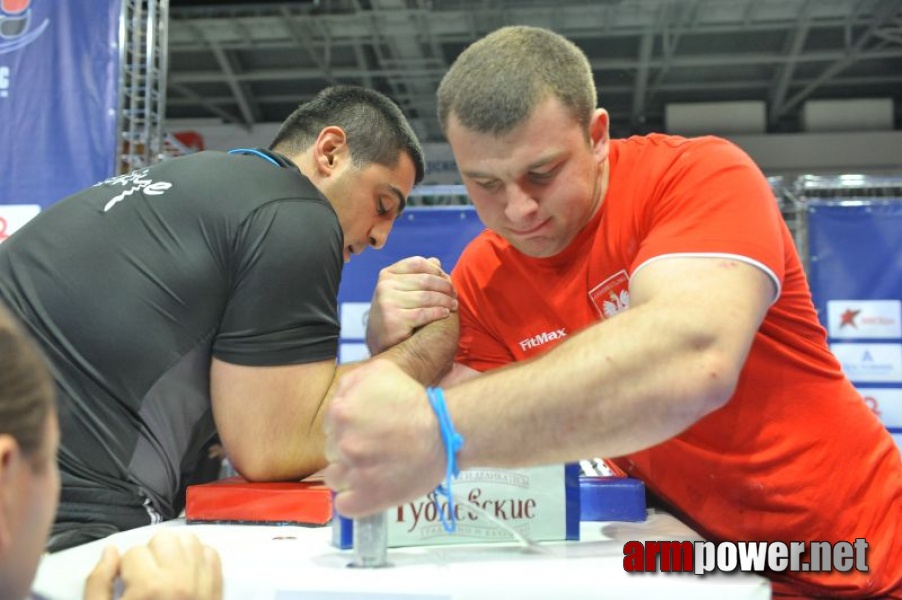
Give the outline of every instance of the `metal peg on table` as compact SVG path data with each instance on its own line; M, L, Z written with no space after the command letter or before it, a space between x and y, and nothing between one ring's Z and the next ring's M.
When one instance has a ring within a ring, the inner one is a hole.
M348 566L364 568L375 568L389 566L387 559L387 512L384 511L373 515L354 520L353 532L354 561Z

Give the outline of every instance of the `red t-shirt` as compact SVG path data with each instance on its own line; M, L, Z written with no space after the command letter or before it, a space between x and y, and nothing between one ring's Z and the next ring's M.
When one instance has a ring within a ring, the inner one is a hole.
M481 372L543 353L574 333L629 308L629 278L650 261L671 256L722 256L756 265L771 277L780 291L757 333L734 395L728 403L673 439L615 461L629 474L644 480L648 488L709 539L717 541L867 541L868 572L773 574L775 593L902 595L902 459L891 437L862 401L827 346L825 330L819 324L798 256L767 181L747 155L727 141L711 137L692 139L654 135L611 141L609 188L597 214L560 255L539 259L522 255L494 232L485 231L466 248L452 274L460 299L461 338L457 361ZM673 297L673 311L693 298Z

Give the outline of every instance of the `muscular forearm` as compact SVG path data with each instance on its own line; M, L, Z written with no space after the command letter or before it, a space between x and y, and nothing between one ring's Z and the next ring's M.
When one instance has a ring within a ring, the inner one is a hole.
M712 344L661 329L662 321L647 318L642 310L631 311L576 335L542 358L495 371L444 390L452 420L465 442L457 457L460 469L481 466L514 467L566 462L594 455L609 456L623 454L668 437L697 418L699 406L681 410L661 401L664 381L694 362L703 363ZM331 463L326 472L326 481L338 491L335 508L352 517L396 505L429 491L443 478L446 462L439 424L422 388L391 363L384 360L368 365L345 379L329 413ZM695 356L670 363L665 359L677 348ZM647 365L657 363L668 372L658 381L656 371ZM689 388L675 391L678 398L694 396ZM692 346L702 348L697 355Z
M458 319L456 313L447 318L432 322L420 328L409 338L377 356L391 360L409 375L425 385L438 381L451 366L458 340ZM288 435L295 447L294 457L284 457L280 460L289 470L281 479L307 476L323 468L327 462L323 454L324 438L322 421L337 384L342 377L363 363L339 365L330 384L309 427L299 435L296 428Z
M718 259L673 258L648 265L631 282L632 307L617 316L588 327L539 358L495 371L447 390L451 416L467 440L460 457L463 465L495 464L508 466L567 461L590 456L614 457L644 449L679 434L707 414L725 404L732 395L756 333L774 296L775 287L767 274L753 266L735 261ZM692 300L676 304L676 297ZM504 431L516 432L512 435L498 435Z
M438 381L450 369L457 349L459 332L459 320L456 313L452 313L449 317L432 322L418 329L412 336L383 352L378 356L391 360L409 375L424 385L429 385Z
M659 313L636 308L583 332L537 360L512 365L446 391L452 417L467 441L460 456L461 465L496 465L509 466L568 461L587 456L618 456L643 449L675 436L728 399L737 375L734 358L725 355L716 338L703 332L690 333ZM498 435L507 430L517 435Z

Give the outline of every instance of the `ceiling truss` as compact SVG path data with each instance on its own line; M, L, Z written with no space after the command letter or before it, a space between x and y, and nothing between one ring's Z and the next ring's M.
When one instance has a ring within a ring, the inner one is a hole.
M279 122L296 106L329 84L350 83L379 89L400 103L424 141L439 141L442 135L435 121L434 93L446 69L470 42L507 23L550 27L576 42L589 55L599 92L599 105L610 110L615 136L664 129L664 107L669 103L744 100L766 101L770 131L798 131L800 109L808 99L893 97L898 115L902 104L902 0L346 0L188 6L172 0L169 33L168 119L218 119L250 128L261 122Z

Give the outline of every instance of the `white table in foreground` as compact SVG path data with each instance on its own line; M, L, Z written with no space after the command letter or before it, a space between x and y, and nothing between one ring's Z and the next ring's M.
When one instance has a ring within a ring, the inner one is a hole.
M515 599L546 600L550 598L583 599L627 599L660 597L694 599L769 600L770 582L757 575L740 573L697 575L685 573L626 573L623 569L623 545L628 541L701 539L672 515L652 513L646 523L582 523L580 542L543 543L541 553L511 544L479 544L413 547L388 550L389 568L373 569L347 568L353 552L336 550L330 543L331 527L311 528L288 526L216 525L186 525L181 519L126 532L48 556L42 560L33 590L54 599L80 599L85 579L106 545L116 545L122 551L133 545L146 542L158 530L165 527L188 530L219 551L223 562L226 599L323 600L478 600Z

